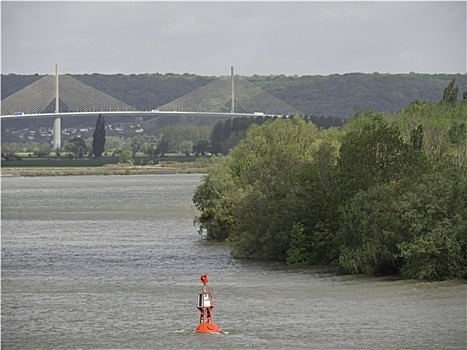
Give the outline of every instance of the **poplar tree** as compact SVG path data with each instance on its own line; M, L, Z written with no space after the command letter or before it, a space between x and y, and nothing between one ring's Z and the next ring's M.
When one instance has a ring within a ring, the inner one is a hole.
M214 154L221 153L222 151L222 142L224 141L223 137L224 125L224 120L218 120L216 124L214 125L212 133L210 143L211 141L211 152Z
M97 119L93 136L92 146L93 150L93 153L97 159L98 158L101 157L102 153L104 152L106 139L105 136L105 122L104 117L100 113Z
M448 86L446 87L444 91L442 100L440 102L443 104L447 104L454 105L457 103L457 99L459 88L456 84L456 79L452 79Z

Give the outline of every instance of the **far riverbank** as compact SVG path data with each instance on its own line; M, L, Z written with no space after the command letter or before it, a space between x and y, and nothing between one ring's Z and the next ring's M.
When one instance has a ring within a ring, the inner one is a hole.
M1 160L0 177L10 177L56 176L91 175L130 175L163 174L205 174L215 161L215 157L200 157L168 156L159 158L155 160L148 157L134 157L132 164L119 162L119 157L108 156L104 156L98 159L93 159L85 158L81 159L55 158L47 158L29 157L21 154L17 159Z
M98 167L2 167L0 173L0 177L23 177L46 176L65 176L88 175L135 175L158 174L206 174L209 167L207 164L201 164L194 162L189 163L183 162L173 162L161 164L140 166L124 164L109 164Z

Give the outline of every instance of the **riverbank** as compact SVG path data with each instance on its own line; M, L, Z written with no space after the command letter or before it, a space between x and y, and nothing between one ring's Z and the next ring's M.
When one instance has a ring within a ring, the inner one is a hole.
M188 163L184 162L172 162L161 164L140 166L124 164L109 164L98 167L1 167L0 177L23 177L46 176L65 176L88 175L135 175L158 174L190 174L197 173L202 174L207 173L209 165L205 163L204 164L193 162Z

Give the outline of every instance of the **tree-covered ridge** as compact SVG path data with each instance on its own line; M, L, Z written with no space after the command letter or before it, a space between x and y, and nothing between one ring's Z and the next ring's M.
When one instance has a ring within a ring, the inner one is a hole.
M399 273L408 278L438 280L467 277L467 133L467 99L454 104L434 102L416 102L388 116L371 111L356 114L342 129L320 130L315 126L300 119L278 119L250 127L244 139L205 178L194 194L193 200L200 213L195 220L208 239L230 241L235 257L285 261L291 264L336 264L346 273Z
M392 113L415 100L426 101L439 101L442 97L441 93L451 80L455 78L461 91L467 90L467 74L379 74L349 73L344 75L335 74L327 76L296 76L292 77L278 76L253 76L248 80L309 115L320 115L348 118L352 116L357 112L371 109L378 112Z
M439 101L442 97L442 90L455 78L461 92L467 90L467 74L378 74L349 73L350 74L323 76L292 76L278 75L262 76L256 75L245 78L249 81L309 116L330 116L347 119L358 111L370 109L378 112L391 113L415 100L426 101ZM154 109L209 83L217 78L213 76L200 76L192 74L155 74L125 75L121 74L111 75L95 74L71 75L75 78L138 109ZM42 77L41 75L21 75L10 74L2 76L2 99L8 96Z

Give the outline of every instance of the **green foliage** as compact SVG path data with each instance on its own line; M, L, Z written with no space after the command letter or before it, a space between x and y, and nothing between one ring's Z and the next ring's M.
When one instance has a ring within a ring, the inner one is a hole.
M467 131L466 122L454 122L449 130L449 136L451 143L449 144L449 148L456 164L460 167L464 167L467 163ZM465 102L464 105L467 105ZM467 110L466 115L467 117Z
M196 188L193 198L194 206L202 213L194 219L194 223L199 225L199 234L205 233L208 240L222 241L227 239L230 235L235 220L232 214L232 201L230 196L235 187L229 174L223 170L225 159L223 159L210 170L209 174L205 176L201 185Z
M465 238L461 240L461 235L465 236L467 227L460 217L455 217L454 220L444 220L440 222L425 235L417 237L411 241L401 243L400 248L400 256L405 260L405 264L401 268L402 275L408 278L435 280L441 280L457 278L467 278L467 265L466 256L467 252Z
M79 159L84 157L82 156L87 152L88 148L85 142L82 138L76 137L69 139L65 146L65 150L68 152L72 153L74 157Z
M396 207L400 222L400 229L408 233L409 238L400 244L400 257L404 259L404 264L401 270L402 274L409 278L422 278L439 280L452 278L467 277L467 206L467 178L465 172L460 172L454 167L444 165L440 170L423 176L417 184L404 193L396 203Z
M466 124L465 122L461 123L457 123L453 123L452 127L449 129L449 133L450 139L453 144L465 144L465 142L467 135L466 128Z
M120 158L120 159L119 163L133 165L134 163L132 156L132 152L128 149L123 149L119 156Z
M420 125L415 129L414 128L411 132L411 135L410 142L414 150L421 151L423 148L423 127L424 126Z
M124 141L122 137L114 136L108 136L107 138L106 136L105 152L110 154L118 152L122 150L124 146Z
M343 140L338 161L337 169L339 181L340 196L341 200L345 201L361 190L367 190L372 187L395 181L414 179L423 169L424 157L404 142L397 128L390 126L382 116L370 112L352 120L346 127L346 133Z
M51 147L50 144L46 143L40 143L37 148L34 149L34 154L38 157L49 157L51 151Z
M273 117L267 116L257 116L255 117L237 117L232 119L220 120L214 126L211 136L211 152L215 154L220 153L227 155L231 149L233 149L245 136L248 129L252 124L257 125L262 125ZM303 121L310 122L318 126L322 126L324 125L328 128L335 126L340 126L343 124L343 120L334 118L321 118L304 116ZM320 125L315 123L316 119L322 124Z
M95 129L93 135L92 145L93 153L97 159L98 158L104 153L106 139L105 136L105 120L101 113L99 115L96 121Z
M467 114L467 103L461 103L456 105L446 104L438 104L430 102L423 103L416 101L405 108L400 110L389 118L389 122L399 130L404 141L409 142L413 136L414 129L418 128L422 128L423 132L423 139L422 150L429 159L434 160L438 158L448 157L456 159L456 163L461 167L467 166L467 138L462 130L464 127Z
M208 139L211 132L211 128L206 126L202 127L191 124L179 123L177 124L165 126L160 129L158 135L160 140L160 144L165 144L166 150L162 153L180 153L193 152L193 145L199 142L199 141Z
M142 150L142 145L145 143L146 139L147 138L141 135L137 135L133 137L132 136L130 146L132 151L132 155L133 157L136 156L137 152L143 151Z
M367 274L380 273L392 273L397 272L398 264L396 257L398 250L397 245L402 242L404 238L398 230L396 216L392 206L396 193L390 185L373 186L365 191L358 192L346 206L342 207L341 225L338 231L338 241L341 245L341 253L339 257L339 265L346 273L363 273Z
M22 149L21 145L15 142L10 142L12 143L4 143L1 148L2 152L0 152L4 155L8 155L12 156L16 153L22 151ZM35 147L31 148L30 150L26 148L26 150L31 151L35 149Z
M308 251L308 262L314 264L324 264L333 263L338 256L337 246L335 242L335 238L336 224L339 220L336 179L336 173L335 169L338 155L340 134L336 134L330 130L319 132L320 138L319 145L310 162L305 163L300 175L301 182L303 186L303 197L304 203L306 209L302 219L310 243L306 247Z
M300 177L302 167L319 148L318 129L313 125L297 118L292 120L280 119L264 123L261 127L254 125L250 127L245 138L231 152L220 168L216 168L216 175L228 174L228 181L221 177L222 184L229 183L228 192L218 192L213 199L229 197L228 210L225 201L223 211L210 203L216 214L225 212L232 213L234 225L228 228L228 236L234 246L234 255L264 259L285 260L290 246L290 237L292 226L305 212L305 202L301 198L305 192ZM205 183L210 185L216 179L213 175ZM199 206L200 200L195 195L195 203ZM199 220L204 218L203 213L207 211L204 205L204 210ZM203 185L200 187L205 191L208 187Z
M378 74L349 73L340 75L336 74L325 76L296 76L292 77L283 75L267 76L254 75L248 79L249 81L308 115L332 116L346 119L358 112L370 109L388 114L396 112L401 106L406 106L414 100L439 102L443 90L453 78L457 80L462 91L466 90L467 79L465 74L448 75L444 74L437 74L433 75L412 73L408 74Z
M211 153L216 154L218 154L222 153L223 132L224 128L224 120L218 120L216 124L214 125L210 139L211 141Z
M455 105L457 102L459 88L456 83L455 85L456 79L452 79L451 81L444 91L442 101L441 99L440 103L445 104Z
M291 230L290 235L291 239L290 246L288 250L286 259L287 263L291 265L298 264L304 264L308 263L308 256L307 249L308 241L305 233L305 229L303 224L299 223L294 223Z
M228 156L211 171L198 188L193 199L201 213L195 220L211 239L227 240L231 243L234 257L284 261L290 264L337 264L345 273L399 273L408 278L438 280L467 277L467 169L465 165L466 140L465 129L466 103L449 104L423 103L417 101L389 116L371 111L357 113L353 119L341 129L320 130L314 125L299 118L291 119L280 118L250 125L244 138L230 151ZM228 127L238 133L239 122L233 122ZM225 122L219 124L218 133L224 132Z
M195 156L200 156L198 155L204 156L209 149L210 143L208 140L204 139L199 139L193 147L193 151L195 154Z
M156 156L161 155L159 156L164 156L168 151L169 147L167 142L165 141L163 137L162 136L162 141L159 143L154 152Z

